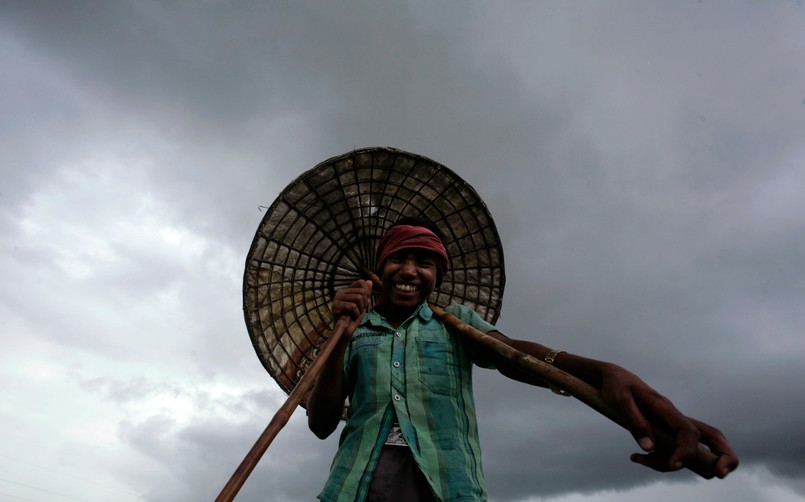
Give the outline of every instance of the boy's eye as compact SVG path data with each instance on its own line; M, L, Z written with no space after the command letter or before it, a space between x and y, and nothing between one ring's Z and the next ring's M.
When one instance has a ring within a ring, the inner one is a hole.
M388 262L398 264L403 263L407 260L410 259L414 260L417 266L425 268L434 268L436 265L436 260L428 254L421 255L417 254L412 254L396 253L390 255L387 259Z

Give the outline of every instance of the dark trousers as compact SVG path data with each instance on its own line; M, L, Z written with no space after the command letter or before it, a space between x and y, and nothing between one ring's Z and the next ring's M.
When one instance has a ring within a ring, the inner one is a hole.
M383 446L369 489L366 502L436 502L428 483L418 466L409 448L405 446L388 446Z

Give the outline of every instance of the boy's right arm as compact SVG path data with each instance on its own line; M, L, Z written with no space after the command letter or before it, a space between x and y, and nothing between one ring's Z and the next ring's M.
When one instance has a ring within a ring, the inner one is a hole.
M350 318L350 322L331 355L325 363L307 402L308 424L311 431L322 440L328 437L336 428L342 416L344 403L346 397L346 387L343 380L344 355L350 340L369 305L372 285L371 281L357 281L349 286L337 291L333 300L332 310L336 319L346 315Z

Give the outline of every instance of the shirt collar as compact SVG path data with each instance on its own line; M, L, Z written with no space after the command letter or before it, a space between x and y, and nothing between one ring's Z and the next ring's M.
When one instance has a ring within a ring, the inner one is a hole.
M382 324L389 324L382 315L374 309L372 309L365 315L360 325L362 326L368 324L379 326ZM418 309L414 315L419 316L422 321L428 321L433 317L433 312L430 308L427 302L424 302ZM408 323L407 319L403 324Z

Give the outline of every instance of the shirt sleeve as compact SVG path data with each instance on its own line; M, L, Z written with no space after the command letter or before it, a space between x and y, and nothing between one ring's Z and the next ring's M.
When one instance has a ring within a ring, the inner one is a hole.
M498 331L495 326L485 321L476 311L469 307L457 304L454 304L447 307L445 311L467 324L484 333L488 333L492 331ZM470 343L465 343L462 336L462 344L469 354L472 361L477 366L489 369L496 369L489 354L490 350L485 347Z

